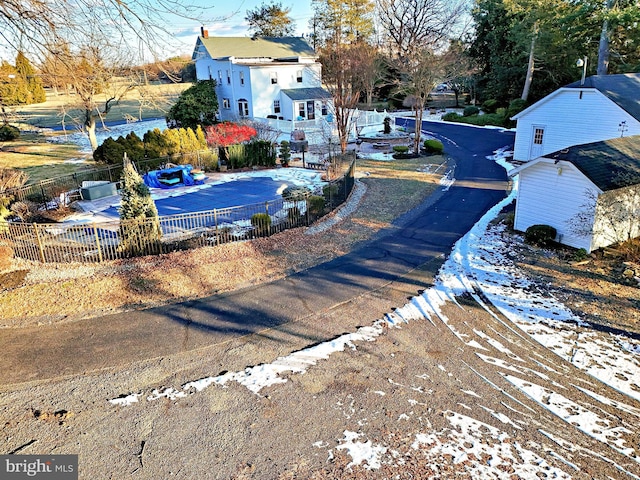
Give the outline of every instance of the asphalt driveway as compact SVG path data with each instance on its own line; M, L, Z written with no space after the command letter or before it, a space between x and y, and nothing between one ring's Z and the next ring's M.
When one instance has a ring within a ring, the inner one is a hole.
M342 257L272 283L175 305L117 314L102 318L79 321L64 325L42 326L19 329L4 329L0 334L0 347L3 352L0 362L0 384L39 380L125 365L135 361L168 355L224 342L285 324L306 344L322 341L334 334L319 328L308 329L295 327L296 323L311 325L314 317L350 300L379 289L419 267L427 265L434 274L454 243L490 208L504 198L508 184L505 170L486 157L498 149L513 144L513 133L462 126L425 123L425 129L445 142L445 151L456 161L455 184L445 193L437 194L366 245ZM390 305L381 301L379 311L366 312L369 318L377 318L385 314Z

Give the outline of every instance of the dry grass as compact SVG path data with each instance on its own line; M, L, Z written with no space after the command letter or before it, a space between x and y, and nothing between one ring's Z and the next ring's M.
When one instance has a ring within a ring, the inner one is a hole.
M306 235L304 228L290 230L271 237L238 243L93 265L44 265L14 260L14 270L30 271L19 287L8 289L0 293L0 316L5 326L20 326L52 321L56 322L100 315L111 312L163 304L210 295L276 279L347 253L361 242L368 240L397 217L417 205L438 187L436 176L415 171L424 160L417 159L412 172L409 162L404 169L395 170L393 161L380 166L363 180L367 189L359 207L353 215L329 229L313 235Z

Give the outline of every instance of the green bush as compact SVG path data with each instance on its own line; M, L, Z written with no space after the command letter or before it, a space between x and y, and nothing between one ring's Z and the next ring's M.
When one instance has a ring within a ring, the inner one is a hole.
M474 106L468 106L464 108L463 115L464 117L468 117L476 115L478 115L480 111L478 107Z
M311 189L305 186L288 186L283 190L282 194L282 198L287 201L301 201L306 199L311 196Z
M302 215L298 207L294 205L294 207L288 209L287 212L287 216L288 220L291 225L297 225L300 221Z
M269 232L271 225L271 218L269 214L265 213L258 213L251 216L251 224L258 233L258 234L263 235L267 234Z
M332 204L332 200L338 195L338 186L335 184L331 184L323 187L323 196L325 200L325 204Z
M536 224L538 225L533 225L527 228L525 232L525 239L526 243L542 247L550 246L554 241L557 231L554 227L547 225Z
M280 157L282 166L287 167L289 164L291 157L291 151L290 142L283 140L280 144Z
M20 130L16 127L8 124L4 124L0 129L0 141L10 141L18 139L20 136Z
M393 146L393 151L397 153L406 153L409 151L409 147L404 145L397 145Z
M507 114L509 118L513 117L515 115L525 109L527 105L526 101L522 99L513 99L509 104L509 106L507 110Z
M455 112L450 112L448 113L447 113L442 116L442 120L447 121L457 121L462 116Z
M495 113L499 105L497 100L495 99L488 99L482 103L481 108L485 113Z
M588 253L586 249L582 248L581 248L574 251L572 257L573 261L575 261L579 262L584 260L588 258Z
M391 124L390 126L391 118L389 117L385 117L383 123L383 133L388 135L389 134L391 133Z
M439 141L434 139L429 139L424 141L424 148L427 153L441 154L444 150L444 146L443 146L442 142Z
M325 198L321 196L313 195L307 199L308 208L311 215L318 216L322 215L324 213L325 205Z

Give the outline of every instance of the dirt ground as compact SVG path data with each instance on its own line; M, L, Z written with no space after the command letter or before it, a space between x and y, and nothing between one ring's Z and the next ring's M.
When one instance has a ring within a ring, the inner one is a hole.
M610 432L633 431L638 416L615 407L630 401L565 363L503 321L498 321L468 297L442 308L447 322L434 318L387 330L374 342L363 342L337 353L300 375L285 375L285 380L256 394L238 383L210 388L181 398L170 394L186 382L271 361L306 343L302 332L354 331L359 325L370 325L372 312L384 312L415 294L415 285L433 282L430 272L418 271L377 291L265 335L253 335L183 353L159 357L108 370L0 387L0 419L3 423L1 452L21 454L78 453L81 478L281 479L538 478L541 464L546 478L600 478L624 478L623 471L639 475L637 462L561 421L542 406L518 393L492 362L550 392L556 390L572 400L576 407L603 413ZM383 161L362 164L363 177L356 191L359 200L341 221L310 235L307 229L292 230L266 239L100 265L44 266L14 261L12 272L1 277L0 314L4 328L71 321L120 310L134 309L205 296L279 278L342 254L374 235L436 188L438 179L411 168L392 170ZM576 264L569 250L545 250L515 242L513 255L518 264L576 312L604 327L638 332L640 292L627 272L632 267L613 255L596 254ZM569 383L611 398L614 406L595 405L593 398L568 387ZM140 394L140 403L119 408L107 400L132 393ZM372 459L358 461L358 451L377 450L381 464ZM463 337L482 343L482 355L462 341ZM630 432L623 440L638 445ZM17 278L16 285L7 288L9 278ZM416 188L396 189L402 183Z

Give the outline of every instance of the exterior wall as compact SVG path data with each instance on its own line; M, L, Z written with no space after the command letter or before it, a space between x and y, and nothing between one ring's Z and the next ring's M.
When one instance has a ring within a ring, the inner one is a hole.
M633 186L606 192L597 199L596 218L594 225L594 231L593 250L640 236L640 185Z
M589 252L592 248L592 236L581 236L571 231L568 222L577 214L584 211L588 200L587 191L596 191L596 187L580 172L572 164L562 161L555 164L552 160L542 159L541 161L522 170L519 174L519 183L514 228L519 231L525 231L529 227L536 224L545 224L556 228L558 235L557 239L560 243L577 248L584 248Z
M248 103L248 118L274 116L274 100L281 100L281 113L277 114L287 120L295 119L294 111L295 105L286 105L285 96L279 93L283 89L321 87L321 66L317 63L301 63L281 64L266 63L263 65L236 63L231 59L219 60L204 58L196 62L197 79L202 80L211 78L217 81L216 92L220 107L220 121L234 121L239 119L238 100L246 99ZM298 71L302 71L302 82L297 82L297 75ZM224 108L224 99L229 99L229 108ZM272 75L277 76L277 83L271 83ZM244 86L241 80L240 74L244 75ZM228 71L231 82L226 79Z
M618 126L625 120L628 129L624 134L628 136L640 134L640 122L635 119L598 91L593 89L566 88L553 93L533 106L518 119L514 149L514 160L526 161L576 145L616 138L622 136ZM531 149L534 126L540 126L545 128L541 154L532 156Z

